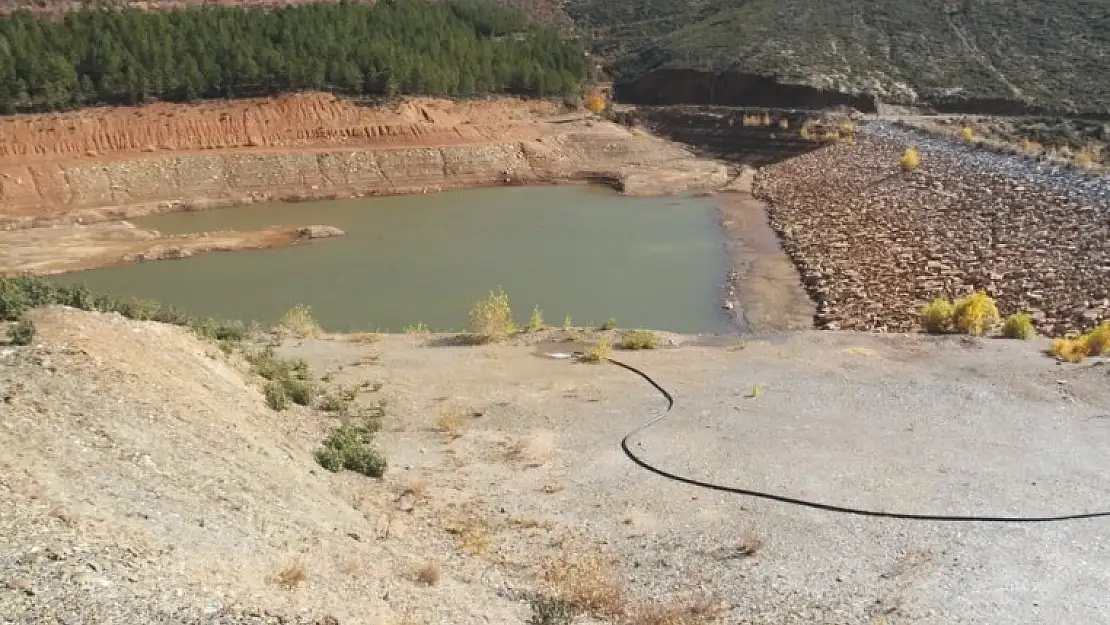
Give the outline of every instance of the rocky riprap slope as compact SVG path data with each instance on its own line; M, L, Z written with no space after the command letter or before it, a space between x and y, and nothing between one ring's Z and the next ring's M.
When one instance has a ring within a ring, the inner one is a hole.
M753 191L769 203L770 219L818 305L817 325L826 328L902 331L918 330L918 309L929 300L940 295L959 297L981 288L998 300L1001 313L1030 312L1042 333L1056 335L1091 327L1110 317L1110 179L981 150L876 122L864 128L856 144L842 143L761 170ZM908 145L916 145L921 151L921 167L902 173L897 162Z

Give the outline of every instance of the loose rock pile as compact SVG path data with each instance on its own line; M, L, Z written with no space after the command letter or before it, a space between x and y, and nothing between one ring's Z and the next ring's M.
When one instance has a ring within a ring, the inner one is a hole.
M769 203L770 219L818 306L817 326L832 329L899 331L918 330L918 308L936 296L960 297L980 288L996 299L1003 315L1024 310L1032 315L1041 334L1058 335L1089 328L1110 317L1110 181L986 152L875 123L854 144L842 143L760 170L753 191ZM919 169L902 173L897 163L905 147L916 144L922 156Z

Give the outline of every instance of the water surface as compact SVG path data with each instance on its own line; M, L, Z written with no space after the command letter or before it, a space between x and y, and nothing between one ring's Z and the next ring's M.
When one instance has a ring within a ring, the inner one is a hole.
M154 299L179 306L193 314L252 319L271 324L296 303L308 304L324 327L332 331L374 330L397 331L421 322L436 330L464 329L471 304L499 286L509 295L518 322L526 322L535 304L542 308L547 324L560 325L568 314L576 325L598 324L613 316L621 327L641 326L680 332L724 333L732 330L719 306L718 293L729 264L713 204L698 198L626 198L604 188L566 186L493 188L414 196L257 205L200 212L162 214L135 221L139 226L176 234L233 229L324 224L344 229L346 236L281 249L202 254L188 259L142 263L65 275L60 280L84 282L95 290Z

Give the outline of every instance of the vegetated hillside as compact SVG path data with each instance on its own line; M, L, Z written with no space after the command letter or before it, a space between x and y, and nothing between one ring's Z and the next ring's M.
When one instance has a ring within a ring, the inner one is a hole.
M268 94L306 89L327 90L353 95L437 94L466 96L496 92L544 96L576 92L586 71L582 45L562 40L556 29L531 21L522 13L471 0L430 3L419 0L392 0L371 5L322 3L263 10L207 6L178 11L150 12L139 10L78 10L51 21L21 11L0 20L0 111L4 112L53 110L105 103L138 103L150 98L177 100Z
M874 93L885 101L942 103L967 99L1004 99L1052 109L1110 110L1110 4L1099 0L881 0L864 2L860 0L706 0L639 0L617 4L590 0L575 0L569 9L576 18L598 24L599 48L612 54L620 82L629 82L657 68L742 72L774 76L783 81L853 93Z

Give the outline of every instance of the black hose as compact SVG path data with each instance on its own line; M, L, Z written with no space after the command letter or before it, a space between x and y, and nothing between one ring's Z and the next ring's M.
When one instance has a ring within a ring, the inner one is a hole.
M634 453L629 442L636 435L659 423L668 416L675 403L673 396L664 388L644 372L630 365L610 358L609 362L630 371L644 379L663 395L667 402L667 409L659 416L629 432L621 441L621 447L626 456L637 465L651 472L671 480L703 488L764 499L826 511L870 517L943 522L990 522L1013 523L1038 523L1110 517L1110 511L1079 513L1054 516L1026 517L991 516L971 516L903 513L871 510L835 505L754 490L711 483L675 474L654 466Z

